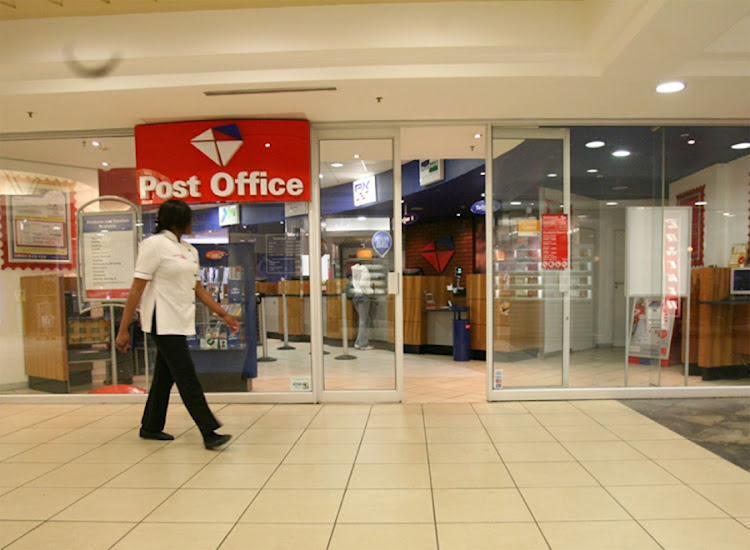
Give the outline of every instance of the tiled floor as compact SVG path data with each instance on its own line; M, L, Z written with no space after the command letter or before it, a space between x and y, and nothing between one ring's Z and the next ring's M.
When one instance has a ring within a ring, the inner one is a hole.
M750 546L750 474L615 400L570 402L389 404L385 405L218 405L213 408L235 439L220 452L204 450L192 421L181 406L171 406L167 429L178 437L173 443L145 441L136 437L141 405L46 405L0 404L0 549L212 549L355 550L638 549L744 549Z

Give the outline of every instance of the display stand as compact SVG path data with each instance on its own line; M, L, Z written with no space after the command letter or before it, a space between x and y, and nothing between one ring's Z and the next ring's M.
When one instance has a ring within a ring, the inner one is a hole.
M142 223L139 208L132 202L117 196L107 195L89 201L80 206L76 212L77 254L77 268L76 272L78 311L84 313L106 305L110 315L110 351L111 379L113 387L118 385L117 353L115 345L115 307L123 308L131 285L133 269L129 268L131 259L134 267L137 253L137 245L142 235ZM86 208L103 202L118 202L127 206L127 210L86 212ZM149 386L148 352L147 338L144 338L144 345L146 386ZM116 247L117 253L106 248L107 243L112 248ZM117 236L116 243L112 237L107 241L110 233ZM123 247L131 246L131 255ZM129 324L131 320L121 319ZM109 260L112 264L106 265Z
M349 354L348 345L348 325L347 312L346 293L342 292L340 295L341 299L342 323L342 343L343 349L341 355L334 357L338 360L351 360L356 359L356 356Z

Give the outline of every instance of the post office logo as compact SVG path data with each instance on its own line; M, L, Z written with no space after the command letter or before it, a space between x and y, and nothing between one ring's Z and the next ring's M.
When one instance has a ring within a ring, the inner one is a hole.
M243 139L237 124L228 124L211 128L197 135L191 140L191 144L219 166L226 166L235 154L243 144Z

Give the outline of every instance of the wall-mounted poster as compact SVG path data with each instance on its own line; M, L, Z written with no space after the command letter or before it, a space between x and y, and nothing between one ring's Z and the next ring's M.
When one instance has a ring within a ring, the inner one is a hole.
M34 185L25 192L5 195L0 219L3 226L3 255L6 268L40 267L50 267L57 264L73 265L73 252L71 242L71 194L69 190L61 187L45 187Z
M541 243L542 269L557 270L562 270L567 269L569 262L568 231L568 216L565 214L543 214L541 222Z

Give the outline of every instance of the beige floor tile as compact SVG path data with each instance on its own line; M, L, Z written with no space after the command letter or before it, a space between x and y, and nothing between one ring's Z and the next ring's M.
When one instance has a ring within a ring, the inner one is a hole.
M750 517L745 517L747 518L734 518L736 519L741 523L750 529Z
M410 427L415 428L420 428L424 426L424 418L421 412L418 414L389 414L371 415L367 423L367 428L406 428Z
M366 428L362 444L381 444L388 443L392 444L399 443L422 443L426 442L424 428Z
M502 428L535 427L541 426L540 422L531 414L525 414L502 415L492 414L485 414L477 415L483 425L488 428Z
M374 404L371 409L371 416L387 415L422 414L422 404L394 403L382 403L380 404Z
M576 462L537 462L535 463L508 463L507 467L518 487L564 487L587 486L596 486L600 484Z
M746 550L750 541L750 531L739 523L730 519L682 519L680 520L652 520L640 521L643 526L662 546L666 550L703 550L707 549L736 550Z
M436 518L438 523L522 522L532 521L533 519L518 490L514 488L502 489L491 489L484 488L480 489L433 489Z
M426 427L426 438L429 443L490 443L490 438L486 431L483 427L448 428L434 427Z
M501 488L516 487L505 466L500 463L474 463L462 465L459 469L455 464L430 464L430 470L433 488L440 489L458 489L463 488L467 489L482 488Z
M557 439L562 442L579 441L604 441L619 440L617 436L605 428L600 426L546 426L550 433Z
M58 550L107 550L133 527L133 523L95 522L69 522L47 521L8 547L8 550L36 550L48 548Z
M233 490L219 489L179 489L145 518L144 522L227 523L236 522L258 492L253 489L237 489Z
M57 416L36 424L35 427L40 428L71 428L76 429L90 424L97 419L85 416L77 416L63 415L61 416Z
M309 426L310 429L321 428L364 428L368 422L369 414L348 414L342 413L341 415L327 414L320 414L313 419Z
M661 548L637 522L630 520L628 521L602 521L541 523L540 527L552 550L575 550L588 549L627 550L657 550Z
M65 521L114 521L139 522L168 497L172 493L172 489L136 489L103 488L97 489L56 516L54 520Z
M329 525L257 524L240 523L234 527L221 546L221 550L248 550L248 541L252 541L253 548L268 550L290 550L294 549L317 550L326 550L327 548L333 525Z
M224 538L233 526L231 523L208 523L196 524L174 523L140 523L111 550L198 550L213 550L218 548Z
M164 446L163 442L157 445L141 445L136 443L127 445L114 443L100 446L78 457L75 461L77 463L127 463L134 464L158 451Z
M364 428L337 428L315 429L310 428L306 430L298 439L297 444L338 445L357 445L361 442L364 431Z
M28 483L26 487L98 487L104 484L129 468L130 464L82 464L70 463L62 466Z
M4 548L9 544L30 531L41 523L38 521L4 521L0 520L0 548Z
M481 428L482 425L477 414L449 414L425 413L424 418L425 426L429 428L431 427L452 428Z
M37 428L33 427L19 430L0 437L0 443L17 443L15 444L32 443L37 444L50 442L61 436L71 432L73 428Z
M181 464L157 463L147 464L142 463L134 465L124 472L104 485L110 488L142 488L146 489L169 488L177 488L181 486L203 467L203 464Z
M268 416L306 416L311 419L325 407L319 404L276 404L264 414Z
M205 466L182 486L187 489L249 489L262 487L276 469L276 464L256 464L252 465L240 464L211 464Z
M629 460L621 461L610 460L604 461L582 462L583 467L587 469L603 486L654 485L670 485L679 484L679 480L670 474L654 462L647 460Z
M364 464L360 463L355 465L347 488L354 489L405 489L430 488L430 476L428 464Z
M425 415L440 414L444 414L455 415L460 414L473 415L476 413L470 403L425 403L422 408Z
M627 411L615 412L588 412L592 419L606 427L627 425L634 426L639 425L652 426L656 423L649 418L635 411L627 409Z
M210 464L279 464L293 446L291 444L273 445L258 444L248 445L243 445L235 443L225 448Z
M304 430L302 428L290 429L264 429L252 427L235 439L235 444L292 444L296 442L302 434Z
M288 429L303 429L308 427L312 420L312 416L285 415L287 414L271 415L269 412L258 420L252 427L262 429L273 429L277 428Z
M492 443L472 443L442 444L438 443L428 445L429 458L431 463L461 463L484 462L501 462L500 456Z
M726 517L725 513L702 496L685 485L666 485L652 486L615 486L608 488L611 493L628 511L636 520L659 519L716 518Z
M83 455L96 448L96 445L73 444L67 444L46 443L37 446L25 452L15 455L4 462L45 463L66 463Z
M538 527L533 523L441 523L437 525L440 550L498 550L498 548L506 548L516 550L547 550L548 547Z
M352 467L350 464L317 464L289 465L281 464L267 483L267 488L280 489L342 489L346 487Z
M503 461L508 462L542 462L565 461L573 461L574 457L559 443L555 442L496 442L495 445Z
M519 402L480 402L478 403L472 403L472 407L476 413L481 415L494 414L527 414L529 411Z
M267 412L273 408L273 405L269 404L240 404L229 404L221 408L220 410L214 409L215 413L220 415L223 420L231 416L261 415Z
M730 515L736 517L750 517L750 484L745 484L736 483L732 484L706 484L692 485L692 488L708 499Z
M74 430L55 439L54 443L59 444L63 443L68 444L103 444L111 441L129 431L124 428L91 428L85 427Z
M535 413L534 416L541 425L548 426L578 426L585 427L598 426L599 424L589 416L581 412L568 412L566 413Z
M7 459L25 452L38 444L32 443L0 443L0 461Z
M205 464L215 459L221 451L212 450L208 450L201 447L184 445L168 445L150 453L141 461L144 463L195 463Z
M351 489L346 492L337 523L430 523L434 521L431 495L429 489L384 489L380 490L360 489Z
M673 460L656 460L658 464L687 484L709 483L714 484L728 483L737 484L750 484L750 472L743 469L721 458L713 459Z
M556 440L547 429L541 426L510 426L508 427L489 427L487 430L491 439L495 442L553 442Z
M646 456L655 460L663 460L674 459L678 460L693 459L713 459L718 458L714 454L700 446L690 441L683 439L675 439L671 440L655 440L631 441L631 445Z
M523 403L524 407L529 411L533 413L549 414L560 413L575 413L579 411L572 403L565 401L529 401Z
M28 488L22 487L0 496L0 520L46 520L85 496L91 489L85 488Z
M369 550L437 550L437 545L434 526L430 524L339 524L335 526L329 550L348 550L365 547Z
M609 429L624 440L629 441L658 440L679 439L684 439L682 436L671 430L654 422L650 424L632 425L610 425Z
M0 484L4 486L13 487L19 487L34 479L60 467L60 464L50 463L18 463L0 462Z
M520 489L537 522L566 521L587 521L620 520L630 519L627 513L604 489L597 487L570 487L566 488L528 488Z
M427 446L424 444L384 444L370 445L364 444L360 446L356 461L358 463L427 463Z
M578 461L617 460L644 460L647 458L627 443L622 441L571 441L563 443L565 447Z
M334 523L344 494L344 490L318 489L309 490L289 489L264 489L257 496L239 521L253 523L315 523L330 524Z
M284 460L283 464L351 464L354 462L359 445L318 444L297 444L291 450Z

